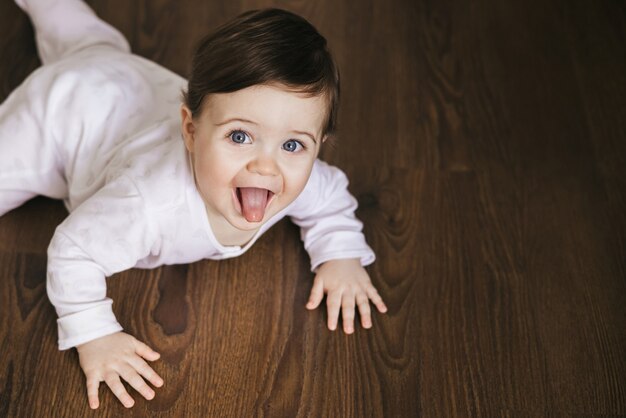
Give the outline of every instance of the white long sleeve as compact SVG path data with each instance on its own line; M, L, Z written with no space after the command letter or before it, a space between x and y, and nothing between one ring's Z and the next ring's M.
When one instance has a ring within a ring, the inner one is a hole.
M158 237L146 215L143 199L132 181L125 177L121 177L108 184L80 206L57 228L48 250L47 293L58 314L59 349L63 350L122 329L111 309L112 300L106 297L106 285L105 278L115 273L132 268L138 260L146 257L152 252L158 252ZM117 204L111 205L112 200Z
M293 222L301 228L301 238L311 260L311 270L315 272L318 266L327 261L334 259L359 258L363 266L373 263L375 259L375 254L366 242L362 230L363 225L355 216L357 201L348 191L348 180L346 176L341 170L318 159L314 165L311 177L304 190L289 209L288 214Z

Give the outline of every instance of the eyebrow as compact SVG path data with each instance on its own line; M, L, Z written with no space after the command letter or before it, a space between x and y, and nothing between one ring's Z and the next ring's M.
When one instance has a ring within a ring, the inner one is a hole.
M256 125L258 125L258 123L251 120L240 118L231 118L221 122L214 125L219 126L220 126L233 122L242 122L251 124ZM290 132L310 137L312 141L317 145L317 141L313 135L305 131L292 130Z

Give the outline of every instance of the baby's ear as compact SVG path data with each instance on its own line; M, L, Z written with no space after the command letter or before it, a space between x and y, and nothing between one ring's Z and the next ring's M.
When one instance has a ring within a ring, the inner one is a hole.
M193 152L194 145L194 141L195 127L193 121L192 113L188 107L184 103L181 106L181 128L184 141L186 147L189 152Z

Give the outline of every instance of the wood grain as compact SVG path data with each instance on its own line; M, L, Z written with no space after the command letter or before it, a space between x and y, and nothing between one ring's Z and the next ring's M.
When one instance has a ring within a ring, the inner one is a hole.
M21 417L131 416L196 417L429 417L626 416L626 89L626 7L619 0L502 2L482 0L464 4L447 0L334 1L260 0L203 2L92 0L89 4L128 38L134 52L185 76L194 45L204 33L247 9L273 6L291 9L309 19L328 39L342 72L342 95L339 135L322 150L322 157L347 172L367 239L378 255L368 272L390 309L386 315L374 313L372 330L357 328L353 336L327 330L325 305L312 312L305 309L313 278L295 226L284 220L267 233L247 254L235 259L123 272L108 279L114 310L125 329L163 354L154 367L167 382L150 402L133 393L137 405L126 411L107 388L100 388L101 408L94 412L88 410L83 377L75 350L57 351L55 313L45 294L46 246L66 212L61 203L39 197L0 219L0 416ZM39 64L30 21L12 2L0 3L0 98L4 99Z

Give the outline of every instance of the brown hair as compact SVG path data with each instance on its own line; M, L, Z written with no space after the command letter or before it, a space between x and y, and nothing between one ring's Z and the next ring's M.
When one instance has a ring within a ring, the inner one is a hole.
M199 43L193 57L187 92L183 92L183 99L195 119L201 114L205 97L213 93L225 93L232 92L255 85L276 83L284 85L291 90L313 96L325 95L328 103L328 110L322 135L330 135L336 131L338 105L339 105L339 75L337 67L327 47L326 39L305 19L288 11L277 9L265 9L245 12L202 39Z

